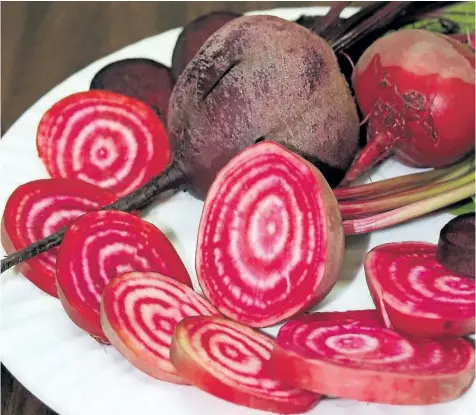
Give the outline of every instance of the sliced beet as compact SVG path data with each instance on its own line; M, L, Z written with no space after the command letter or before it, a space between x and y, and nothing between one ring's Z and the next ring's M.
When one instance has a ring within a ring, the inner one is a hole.
M387 326L409 336L426 337L464 336L475 333L475 281L445 269L436 259L436 245L420 242L400 242L379 245L371 250L365 257L364 266L368 286L374 302Z
M142 100L155 110L164 122L166 123L169 99L174 86L174 79L170 68L160 63L150 59L142 58L131 58L113 62L102 68L93 78L89 89L94 90L94 89L107 90Z
M267 364L274 346L274 340L250 328L219 317L196 316L186 318L178 324L172 341L171 359L178 372L193 385L217 397L239 405L282 414L292 414L306 412L317 404L321 395L287 386L270 375Z
M246 149L230 161L218 174L207 196L200 223L196 259L196 269L199 283L208 299L226 316L244 324L254 327L263 327L275 324L317 303L327 295L337 280L343 259L344 243L343 229L337 202L330 187L321 174L311 164L280 145L272 142L261 142Z
M456 217L449 221L441 230L436 255L439 262L446 268L454 272L470 277L475 278L475 232L476 228L475 221L475 212L463 214Z
M148 272L129 272L114 279L107 285L104 291L101 303L101 326L111 344L137 368L155 378L169 382L183 384L189 383L180 376L170 361L170 348L175 327L183 318L198 315L219 315L218 311L205 299L186 285L173 279L158 273Z
M475 375L474 368L475 362L474 347L468 340L461 338L448 338L437 340L411 340L392 330L384 327L379 321L376 310L374 319L365 316L361 318L362 312L349 311L344 313L317 313L314 321L309 320L305 321L293 320L284 324L278 334L269 367L284 383L325 395L362 401L404 405L424 405L453 400L462 395L471 385Z
M104 289L109 282L119 275L133 271L155 271L175 279L191 287L192 283L186 269L172 244L158 228L134 215L118 211L101 211L85 214L68 229L59 250L57 264L57 280L59 297L67 313L75 324L101 341L108 343L100 324L100 302Z
M172 161L171 151L165 126L150 107L137 99L107 91L96 90L76 93L62 99L53 105L41 119L37 134L37 147L38 153L51 177L76 178L109 190L122 197L137 189L154 176L162 172Z
M112 193L87 183L73 179L40 179L29 182L18 187L8 198L2 218L1 227L1 242L7 254L11 254L59 230L87 212L98 209L115 201L117 197ZM24 276L39 288L52 296L58 297L55 278L56 259L59 248L55 247L37 256L19 264L18 269Z

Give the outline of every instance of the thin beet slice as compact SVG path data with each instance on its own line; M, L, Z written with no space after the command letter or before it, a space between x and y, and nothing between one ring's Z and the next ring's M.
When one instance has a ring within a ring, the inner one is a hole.
M270 362L271 370L285 383L301 388L330 396L364 401L403 405L422 405L454 400L463 394L470 386L474 379L474 348L470 342L462 338L448 338L437 340L411 340L392 330L381 325L376 310L374 319L364 314L372 312L359 310L340 313L316 313L314 321L310 319L306 321L292 320L288 322L280 329Z
M475 281L445 269L436 259L436 245L420 242L401 242L378 245L365 256L364 267L368 286L374 302L387 326L407 335L418 337L464 336L475 332Z
M320 399L320 395L287 386L270 375L267 364L274 346L274 340L250 328L219 317L196 316L186 318L178 324L172 341L171 352L171 360L179 373L193 385L217 397L239 405L284 414L292 414L306 412L316 405Z
M76 178L109 190L120 196L124 196L143 185L154 176L162 172L173 160L166 130L160 119L148 105L136 99L108 91L97 90L76 93L60 100L51 107L41 119L37 134L37 151L51 177Z
M436 255L439 262L446 268L454 272L470 277L475 278L475 213L462 214L451 220L443 227L440 233Z
M175 279L191 287L192 285L189 275L174 247L161 231L153 225L131 214L118 211L100 211L86 214L77 220L66 232L58 254L56 277L59 297L67 313L75 324L101 341L108 343L100 323L100 302L104 289L109 282L119 275L133 271L155 271Z
M111 344L137 368L155 378L169 382L183 384L189 383L180 376L170 361L170 348L175 327L183 318L198 315L219 315L218 311L205 299L189 287L173 279L158 273L148 272L130 272L113 279L105 288L101 303L101 322L102 328Z
M93 90L98 89L111 91L138 99L147 103L166 123L169 99L174 86L174 79L170 68L160 63L150 59L142 58L131 58L113 62L102 68L93 78L89 89Z
M29 182L18 187L8 198L2 218L1 227L1 242L7 254L11 254L59 230L87 212L98 209L115 201L117 197L112 193L87 183L73 179L42 179ZM55 278L56 259L59 248L55 247L37 256L19 264L17 269L29 280L39 288L52 296L58 297Z
M307 308L324 298L336 282L342 262L344 246L343 229L337 202L331 189L321 174L309 163L280 145L272 142L261 142L241 152L220 171L207 196L200 223L196 259L196 269L199 282L206 296L226 316L247 325L254 327L270 326Z

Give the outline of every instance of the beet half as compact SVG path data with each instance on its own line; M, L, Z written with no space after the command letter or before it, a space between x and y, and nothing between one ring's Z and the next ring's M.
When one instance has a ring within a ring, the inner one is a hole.
M461 338L447 338L436 341L407 339L398 333L382 326L375 310L361 310L338 313L316 313L314 321L311 314L306 320L291 320L284 324L278 334L269 364L272 372L285 383L300 388L331 396L370 402L404 405L424 405L454 400L461 396L471 385L475 376L475 360L474 347L468 340ZM376 317L369 316L372 311Z

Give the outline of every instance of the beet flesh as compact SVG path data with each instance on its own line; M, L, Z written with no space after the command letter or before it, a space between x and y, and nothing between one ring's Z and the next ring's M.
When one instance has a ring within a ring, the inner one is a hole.
M342 222L336 200L330 187L317 169L300 157L276 143L265 141L249 147L237 155L219 172L207 196L200 223L196 255L196 270L199 283L206 297L226 316L241 323L254 327L265 327L275 324L316 304L327 295L337 281L343 260L344 242Z
M364 266L367 283L374 302L387 326L408 336L432 338L469 335L475 333L475 280L454 273L444 268L436 259L436 245L420 242L399 242L379 245L372 249L365 257Z
M187 175L190 193L203 200L218 171L240 151L258 141L267 140L278 142L316 165L331 185L337 185L357 152L359 135L359 123L356 106L345 79L341 73L335 54L327 42L296 23L271 16L244 16L233 20L213 34L205 43L178 79L170 100L168 119L168 130L175 158Z
M401 405L425 405L454 400L461 396L473 383L475 374L474 367L475 362L474 347L468 340L461 338L449 338L436 341L408 339L396 332L386 328L380 323L377 315L373 318L366 316L361 320L362 310L354 314L353 310L343 313L317 313L313 322L310 318L306 321L292 320L284 324L279 331L270 361L270 370L285 383L300 388L329 396L365 401Z
M244 406L282 414L293 414L306 412L316 405L320 399L320 395L285 385L269 374L267 364L275 342L265 335L232 321L217 317L196 316L186 318L178 324L172 341L171 359L178 372L193 385L221 399Z

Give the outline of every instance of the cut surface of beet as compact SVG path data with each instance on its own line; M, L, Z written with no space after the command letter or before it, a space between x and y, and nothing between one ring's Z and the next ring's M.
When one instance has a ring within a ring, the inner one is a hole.
M250 328L219 317L198 316L186 318L178 324L172 341L171 359L178 372L193 385L217 397L239 405L284 414L290 414L306 412L317 404L321 395L286 386L269 374L267 364L274 346L274 340Z
M40 122L37 134L37 152L51 177L76 178L111 191L119 196L123 196L137 189L151 178L164 170L171 162L172 158L168 137L164 124L148 105L139 100L109 91L94 90L76 93L66 97L57 102L45 113Z
M221 170L213 184L206 199L200 223L196 259L196 269L199 282L207 298L226 316L247 325L258 327L270 326L307 308L324 298L336 282L342 262L344 241L341 218L336 200L331 189L321 174L311 165L295 154L278 144L270 142L261 142L243 151Z
M380 245L372 249L365 257L364 266L368 286L374 302L387 326L409 336L424 337L463 336L475 333L475 280L455 273L444 268L436 259L436 245L422 242L399 242Z
M175 328L178 322L187 317L198 315L219 315L218 311L205 299L189 287L173 279L158 273L148 272L129 272L114 279L107 285L104 291L101 303L101 326L111 344L137 368L155 378L174 383L184 384L189 383L179 376L176 370L170 361L170 348Z
M187 285L192 286L190 278L186 269L172 244L157 227L131 214L118 211L100 211L86 214L81 217L68 229L59 250L57 264L57 280L59 297L68 315L75 324L101 341L108 343L100 324L100 302L104 289L109 282L119 275L133 271L151 271L158 272L175 279Z
M169 99L174 86L174 79L170 68L160 63L150 59L142 58L130 58L113 62L104 67L93 77L90 87L91 90L98 89L111 91L138 99L147 103L166 123Z
M315 319L306 321L292 320L284 324L278 334L270 363L271 370L285 383L301 388L330 396L364 401L403 405L424 405L454 400L463 394L470 386L474 380L474 347L468 340L461 338L448 338L436 340L411 340L392 330L381 325L376 310L374 319L359 310L339 313L316 313Z
M1 242L7 254L11 254L57 231L63 227L71 223L80 216L90 211L96 210L115 201L117 197L113 193L84 182L73 179L39 179L24 184L15 189L7 201L2 218L1 229ZM19 264L17 269L29 280L39 288L54 297L58 297L55 278L56 260L58 248L51 248L50 250Z

